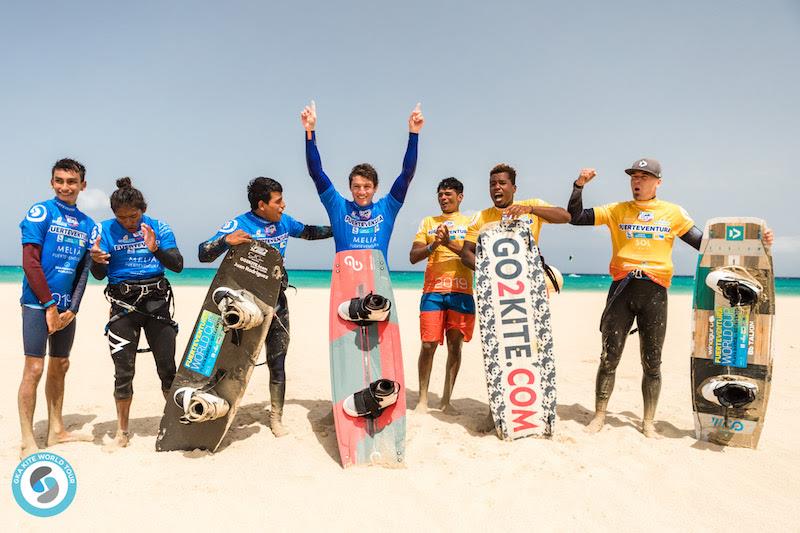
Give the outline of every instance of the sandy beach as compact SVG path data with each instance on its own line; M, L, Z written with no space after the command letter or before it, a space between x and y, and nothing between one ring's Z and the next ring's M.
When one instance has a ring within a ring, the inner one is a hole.
M631 337L619 368L607 426L596 436L583 432L593 410L593 388L601 338L597 326L606 296L600 292L567 292L552 299L558 391L558 413L554 438L502 442L493 434L482 435L476 429L488 410L480 347L476 340L466 345L453 403L460 415L446 416L433 407L428 414L417 414L418 291L397 290L409 408L406 468L393 470L374 467L341 469L333 429L320 421L330 410L327 309L327 289L289 290L293 337L287 360L287 401L284 419L291 433L282 439L274 438L267 424L267 367L257 367L233 424L219 453L185 452L155 453L154 442L164 404L151 354L139 355L131 419L132 441L128 448L109 454L102 448L117 426L113 398L113 367L102 331L109 310L99 287L91 285L82 305L67 383L64 411L68 428L94 434L95 442L59 445L50 449L70 461L78 478L78 495L62 515L46 519L30 517L14 503L10 488L12 471L18 462L19 431L16 396L23 364L18 285L4 284L0 286L4 320L0 327L6 352L0 363L7 386L1 390L0 440L0 515L5 530L131 531L203 528L294 530L320 528L340 531L364 526L403 530L419 527L437 531L476 530L490 526L510 530L698 530L797 529L793 510L800 490L800 457L795 439L800 433L792 421L800 410L800 384L791 377L800 374L800 343L792 325L800 319L800 297L778 297L773 387L765 427L758 450L726 448L694 440L689 384L690 295L671 295L668 333L663 355L663 387L657 416L658 440L646 440L638 430L642 407L638 339ZM176 294L180 358L206 289L178 286ZM434 365L431 405L437 406L442 387L445 348L440 348ZM43 380L40 387L34 428L43 447L46 424Z

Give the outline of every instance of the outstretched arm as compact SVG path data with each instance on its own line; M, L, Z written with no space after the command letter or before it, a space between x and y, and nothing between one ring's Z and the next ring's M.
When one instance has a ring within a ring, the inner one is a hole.
M409 138L406 152L404 157L402 170L392 186L390 193L398 202L403 203L409 186L415 174L417 158L418 134L424 124L425 120L421 110L421 104L417 103L408 120L409 132Z
M567 209L571 217L571 225L594 225L595 221L594 208L583 209L582 194L583 186L590 181L596 176L596 171L591 168L585 168L581 170L578 179L574 182L572 192L569 200Z
M315 127L317 118L315 102L312 100L310 105L305 106L301 113L301 122L306 132L305 141L305 145L306 159L308 171L315 185L318 194L322 194L334 185L323 170L320 155L316 145Z
M306 240L318 240L331 238L333 235L331 226L323 226L305 225L302 231L299 235L299 238Z
M697 250L699 250L702 241L703 233L697 226L692 226L687 232L680 236L680 239L688 244ZM764 241L767 246L771 246L774 241L774 232L769 228L767 228L764 233Z
M701 243L703 234L701 230L696 226L692 226L687 232L680 236L680 239L688 244L699 251Z
M517 217L526 214L531 214L540 218L550 223L561 224L570 222L571 216L564 208L553 206L530 206L517 204L513 204L502 211L505 216Z

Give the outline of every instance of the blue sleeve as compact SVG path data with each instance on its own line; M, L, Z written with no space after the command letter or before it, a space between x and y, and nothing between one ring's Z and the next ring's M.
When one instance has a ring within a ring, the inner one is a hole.
M110 236L110 229L107 229L107 226L103 225L97 227L97 234L93 233L90 237L89 249L94 245L94 241L100 236L100 240L99 247L103 252L108 253L113 249L113 244L112 240Z
M298 238L303 232L305 225L301 223L292 217L284 214L283 216L286 220L289 235L292 237Z
M307 167L309 174L314 182L318 194L321 194L333 186L332 182L323 170L320 155L316 145L316 135L312 130L310 140L306 134L305 146Z
M418 134L414 133L409 133L409 138L407 148L404 159L401 173L396 179L390 191L391 196L399 202L403 204L409 186L414 176L417 162L417 158Z
M176 240L173 232L168 224L162 221L157 221L158 226L156 229L159 242L160 240L159 248L165 250L177 248Z
M49 214L44 204L35 204L28 211L25 218L21 221L19 226L21 230L21 244L32 244L43 245L49 224Z

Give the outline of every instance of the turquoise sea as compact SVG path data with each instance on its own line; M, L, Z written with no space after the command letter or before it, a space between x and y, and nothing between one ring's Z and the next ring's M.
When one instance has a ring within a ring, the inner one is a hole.
M565 274L565 291L606 291L611 281L610 275L588 274ZM331 274L330 270L289 270L290 284L300 288L325 288L330 287ZM175 286L208 286L217 269L207 268L188 268L179 274L168 272L168 277ZM398 288L421 289L423 282L423 272L393 271L392 276L393 285ZM776 289L779 295L800 295L800 278L776 278ZM0 283L22 283L22 268L14 266L0 266ZM670 291L674 293L690 293L694 284L694 276L675 276ZM90 284L106 284L95 280L90 275Z

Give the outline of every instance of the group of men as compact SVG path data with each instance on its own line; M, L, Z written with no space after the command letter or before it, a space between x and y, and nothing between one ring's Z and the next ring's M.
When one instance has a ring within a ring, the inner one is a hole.
M685 211L677 205L657 199L656 193L663 180L659 162L646 158L635 161L625 172L630 176L632 200L586 209L582 206L582 190L596 175L595 169L582 169L574 183L566 210L539 199L516 200L516 169L499 163L489 172L489 194L493 205L470 218L458 211L464 196L463 184L455 178L444 178L436 188L441 213L422 220L408 256L412 264L427 259L422 298L420 302L419 411L428 410L428 391L434 354L437 346L446 342L448 351L444 389L440 407L444 413L454 413L452 394L461 361L462 343L472 338L476 310L472 294L476 241L483 225L510 217L526 221L537 243L543 223L609 226L612 241L611 284L601 321L602 349L596 384L595 415L587 430L596 432L603 426L616 368L633 322L636 318L641 342L644 407L642 431L648 437L656 436L654 417L661 383L660 364L666 326L667 292L673 273L671 250L676 236L698 249L702 234ZM32 427L37 385L43 373L46 343L50 345L46 389L49 427L47 445L89 438L66 432L61 417L64 385L77 313L92 261L99 262L103 252L86 253L98 239L99 228L76 207L78 194L86 187L84 167L73 160L60 160L53 168L50 181L57 198L33 206L21 224L25 278L22 297L23 331L26 360L18 396L22 438L21 453L24 457L37 449ZM388 260L388 247L394 225L416 170L419 133L425 121L418 103L408 119L409 136L401 172L386 195L375 201L379 181L377 171L367 162L354 166L348 178L352 201L341 195L323 169L317 145L315 105L313 101L301 111L308 171L330 220L330 226L306 226L286 215L281 184L268 178L255 178L248 187L249 211L229 221L212 238L200 244L198 254L200 262L211 262L233 245L259 240L276 247L284 256L289 236L308 239L334 238L336 251L355 249L379 249ZM266 344L270 375L270 427L276 436L287 434L281 420L285 391L284 363L289 343L289 306L282 290ZM129 239L144 241L149 232L129 227ZM154 255L158 244L145 244ZM158 261L158 254L147 260Z

